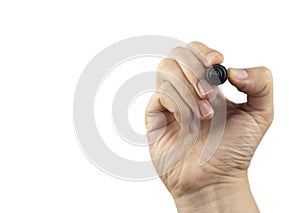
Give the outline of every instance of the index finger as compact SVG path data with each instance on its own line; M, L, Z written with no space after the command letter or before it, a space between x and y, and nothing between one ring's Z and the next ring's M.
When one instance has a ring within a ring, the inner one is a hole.
M185 46L192 51L194 55L198 58L205 67L209 67L213 65L214 64L220 64L223 62L224 58L222 54L218 51L210 48L208 47L204 44L200 42L195 41L190 43Z

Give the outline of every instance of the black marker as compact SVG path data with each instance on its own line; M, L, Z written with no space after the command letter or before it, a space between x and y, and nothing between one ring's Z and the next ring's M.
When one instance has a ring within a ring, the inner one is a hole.
M227 79L228 78L228 74L226 68L223 66L219 64L214 64L216 65L213 65L206 70L206 79L210 84L215 85L220 85L224 83Z

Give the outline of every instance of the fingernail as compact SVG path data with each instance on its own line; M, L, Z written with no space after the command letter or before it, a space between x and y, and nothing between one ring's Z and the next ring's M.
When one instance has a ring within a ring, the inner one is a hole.
M213 92L214 88L204 79L200 79L198 85L199 90L202 95L206 95L212 92Z
M248 78L248 72L245 70L241 69L237 69L231 68L230 70L230 74L234 77L232 78L236 78L238 80L246 80L244 79Z
M212 113L212 108L210 104L209 105L208 101L204 100L200 102L199 105L199 110L202 117L206 117L208 115Z
M210 52L212 53L208 53L206 56L206 59L209 64L212 64L210 63L218 57L221 57L221 55L217 52Z
M189 130L193 133L197 131L197 126L195 122L196 121L192 121L189 126Z

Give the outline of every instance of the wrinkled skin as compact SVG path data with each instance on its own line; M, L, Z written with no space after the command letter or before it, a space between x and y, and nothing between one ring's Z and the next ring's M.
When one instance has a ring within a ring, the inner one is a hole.
M253 155L261 140L273 120L272 81L272 77L271 73L267 68L263 67L244 69L238 78L236 73L236 69L229 69L229 82L240 91L247 94L247 103L239 104L234 103L222 96L218 88L214 86L208 86L207 94L199 89L198 82L204 75L193 72L192 68L187 63L186 54L184 56L177 53L176 57L172 57L164 60L158 65L157 84L157 92L153 95L146 109L146 124L149 135L160 131L164 132L152 142L149 136L150 148L150 152L153 159L158 159L168 151L177 143L180 134L188 135L183 143L188 143L189 135L197 134L197 139L189 152L173 170L162 173L160 166L166 163L164 159L156 161L154 164L159 174L163 173L160 178L171 193L175 200L178 198L195 194L212 185L231 183L237 182L241 179L247 179L247 171ZM208 162L203 165L199 165L199 158L202 151L208 134L210 130L210 122L214 115L213 106L214 99L222 99L226 99L226 122L223 136L217 150L212 156ZM189 43L200 54L195 54L200 63L202 73L209 65L222 63L223 59L222 54L209 48L203 44L198 42ZM208 113L199 113L199 104L204 100L208 101L210 109ZM192 122L190 113L192 113L194 119L200 120L201 126L196 131L192 131L189 124ZM159 91L160 90L171 95L175 93L181 101L177 101L177 105L173 103L167 96ZM170 75L174 76L187 87L181 91L179 85L165 76ZM164 122L154 114L161 111L168 122ZM191 104L187 104L186 97L191 95L195 101ZM184 114L187 110L179 110L188 108L191 112ZM209 58L210 54L214 57Z

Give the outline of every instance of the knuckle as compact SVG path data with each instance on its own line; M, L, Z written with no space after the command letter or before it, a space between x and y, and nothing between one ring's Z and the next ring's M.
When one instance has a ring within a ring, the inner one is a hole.
M206 46L202 43L197 41L193 41L188 44L188 45L193 46Z
M272 123L274 119L274 112L273 108L271 109L270 109L268 113L265 114L266 118L266 122L268 128Z
M178 47L173 48L169 53L169 57L173 59L180 64L183 62L182 59L184 56L188 56L189 54L189 50L186 48L178 46Z
M272 73L271 72L267 67L264 66L260 67L260 68L264 76L269 79L272 79Z
M161 61L160 62L157 67L157 70L161 72L165 70L170 66L173 66L175 62L174 60L169 58L166 58Z
M269 88L271 88L273 83L273 79L271 71L267 68L265 67L261 67L262 74L264 79L265 85L264 87L267 88L271 89Z
M170 54L175 53L179 51L185 51L186 49L184 47L178 46L174 48L170 51L171 52L168 54L172 55Z
M202 52L203 53L207 53L213 50L204 44L200 42L194 41L192 43L191 41L188 45L194 48L198 51Z

